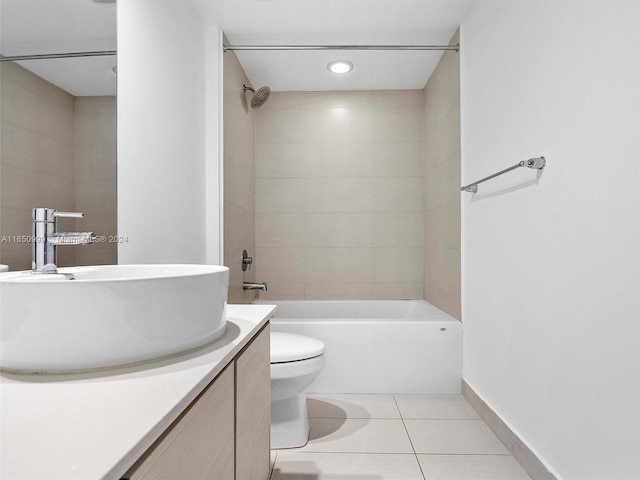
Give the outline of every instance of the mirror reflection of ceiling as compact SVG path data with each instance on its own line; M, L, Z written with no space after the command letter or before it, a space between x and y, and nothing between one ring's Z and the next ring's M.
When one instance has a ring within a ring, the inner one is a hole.
M191 0L195 7L207 21L220 26L231 44L277 44L281 45L320 44L350 44L387 45L412 44L447 45L474 0L199 0ZM275 91L370 90L422 89L439 61L443 51L236 51L237 55L253 86L268 85ZM345 59L354 63L355 67L351 73L340 76L329 72L326 64L336 59Z
M92 0L0 0L0 54L7 56L93 51L116 50L116 3L98 3ZM20 65L75 96L99 96L116 94L116 78L113 68L118 60L116 56L19 61Z

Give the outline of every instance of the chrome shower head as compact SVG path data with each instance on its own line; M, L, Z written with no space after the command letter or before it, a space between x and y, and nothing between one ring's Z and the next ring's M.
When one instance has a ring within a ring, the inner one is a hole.
M255 109L261 107L268 99L270 95L271 91L268 86L264 86L258 89L257 91L250 87L243 85L244 92L251 91L253 94L251 98L250 103L251 108Z

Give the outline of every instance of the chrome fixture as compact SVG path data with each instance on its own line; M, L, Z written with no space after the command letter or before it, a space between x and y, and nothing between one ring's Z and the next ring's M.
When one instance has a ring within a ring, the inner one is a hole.
M265 283L244 282L243 282L243 290L256 290L267 291L267 284Z
M248 255L247 250L243 250L242 255L242 262L241 267L242 265L242 271L246 271L251 269L251 266L253 262L253 258L249 256Z
M426 50L430 51L449 50L459 51L461 44L449 45L233 45L223 44L223 52L240 50L241 51L251 51L266 50L270 51L277 50Z
M546 160L544 156L533 158L526 160L520 161L520 162L512 166L465 186L460 187L460 190L463 191L475 193L478 191L478 184L479 184L493 178L520 167L525 167L542 170L546 164Z
M250 104L251 108L256 109L264 105L268 99L271 93L270 87L264 86L256 90L252 87L249 87L243 84L243 90L246 95L247 90L253 93L250 100Z
M18 61L51 59L66 58L88 57L103 56L113 56L117 55L117 50L106 50L104 51L96 51L74 52L43 54L20 55L12 56L0 56L0 62Z
M34 208L32 211L32 269L33 273L49 273L53 274L57 273L56 258L57 253L55 248L59 245L79 245L93 243L97 238L93 232L57 233L57 218L84 218L84 213L68 212L61 212L54 209L46 208Z

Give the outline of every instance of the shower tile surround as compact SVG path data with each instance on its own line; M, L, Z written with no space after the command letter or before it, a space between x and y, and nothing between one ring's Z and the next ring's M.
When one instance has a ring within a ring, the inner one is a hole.
M117 235L117 201L115 193L117 188L116 169L116 135L116 97L107 96L97 97L76 97L75 104L75 210L86 213L84 219L75 221L78 231L92 231L100 235L113 236ZM117 242L104 242L75 248L76 264L86 265L117 264Z
M460 92L460 80L459 53L452 51L446 51L424 89L425 134L424 151L424 178L425 250L424 256L425 268L424 299L457 319L461 319L461 216L459 185L461 185ZM455 44L459 43L459 32L455 33L450 43Z
M460 120L459 57L457 52L446 52L423 90L385 91L277 92L256 113L256 217L257 277L269 283L269 291L260 295L266 299L424 299L456 318L461 319L460 182ZM450 43L459 43L457 31Z
M243 84L250 84L234 52L227 52L224 56L224 172L224 265L230 269L229 290L228 303L251 303L257 296L256 291L243 291L242 286L243 281L254 282L258 278L255 273L255 265L249 270L243 272L241 268L242 251L246 249L256 262L255 217L255 110L251 109L243 91Z
M423 149L424 125L424 96L421 90L392 91L274 92L268 102L256 112L256 214L257 278L268 283L269 291L260 295L264 299L357 299L422 298L424 270Z
M115 169L116 154L115 149L115 97L74 97L16 64L7 62L0 65L0 91L2 105L0 175L0 237L4 236L7 241L0 243L0 263L8 264L12 270L31 269L31 245L12 241L10 237L31 235L31 208L46 207L69 211L84 211L88 216L77 222L72 219L59 219L60 231L92 231L105 235L116 234ZM117 263L116 243L89 245L77 248L59 248L58 253L58 265L64 265Z
M225 264L231 268L230 303L249 303L259 295L263 299L424 299L460 319L460 163L459 60L456 52L445 52L424 90L384 91L273 92L268 102L255 111L248 107L240 85L249 82L234 53L225 53L225 199ZM251 255L255 238L254 271L242 273L236 260L246 247ZM241 281L267 282L270 290L258 293L241 291ZM450 43L458 43L458 32Z

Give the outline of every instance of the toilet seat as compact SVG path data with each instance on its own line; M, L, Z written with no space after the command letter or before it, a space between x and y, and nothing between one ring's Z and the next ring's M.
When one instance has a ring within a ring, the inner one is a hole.
M315 380L323 369L325 364L325 347L322 341L302 335L271 331L270 335L271 343L270 361L271 389L271 447L276 449L301 447L307 443L309 436L309 425L305 391Z
M270 336L271 340L270 364L274 364L296 362L313 358L324 354L325 347L323 342L317 339L296 334L280 332L271 332Z

